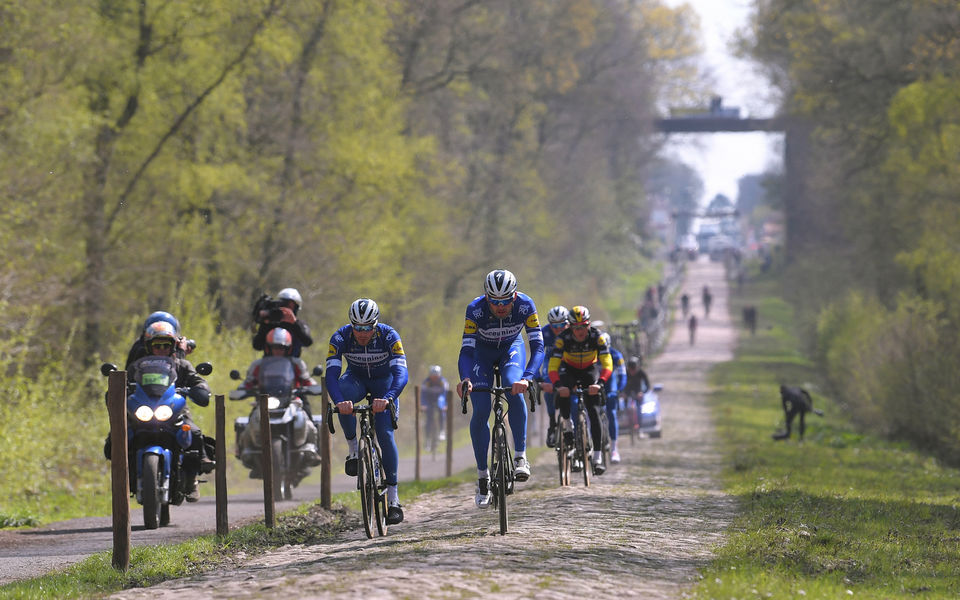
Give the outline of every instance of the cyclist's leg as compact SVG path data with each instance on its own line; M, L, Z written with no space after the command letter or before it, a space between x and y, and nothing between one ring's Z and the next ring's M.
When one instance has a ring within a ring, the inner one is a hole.
M341 376L338 381L339 386L344 400L356 403L362 400L367 395L367 382L357 376L348 368ZM352 415L338 415L341 428L343 430L346 440L355 442L351 450L355 453L356 426L357 422L356 417Z
M487 477L488 461L488 453L490 438L489 418L491 410L491 395L487 392L471 392L470 399L473 406L470 424L470 431L478 472L481 477ZM478 349L474 371L471 375L471 382L474 387L492 387L492 365L496 357Z
M525 397L521 395L508 394L508 418L514 441L514 450L517 455L525 455L527 423L527 409ZM526 362L526 353L522 337L518 336L506 355L501 359L500 368L502 385L507 388L521 379Z
M609 437L614 448L618 437L618 416L619 400L617 394L607 394L606 408L609 425Z

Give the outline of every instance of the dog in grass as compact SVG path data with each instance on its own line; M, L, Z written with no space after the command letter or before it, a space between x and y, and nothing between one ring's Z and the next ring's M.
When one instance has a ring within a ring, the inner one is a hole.
M798 432L800 441L803 440L805 429L805 416L809 411L821 417L824 415L823 411L813 408L813 399L807 391L799 387L780 385L781 401L785 416L785 431L778 432L772 435L773 440L781 440L790 439L794 417L799 416Z

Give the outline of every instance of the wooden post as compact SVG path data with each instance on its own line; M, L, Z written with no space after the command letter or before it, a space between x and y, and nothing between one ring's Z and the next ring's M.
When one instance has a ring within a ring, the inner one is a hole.
M459 410L459 400L453 392L448 392L446 427L447 432L446 441L446 455L445 476L450 478L452 474L453 454L453 418L455 405Z
M275 524L274 503L275 493L273 481L272 440L268 404L268 395L259 393L258 400L260 423L261 469L263 477L263 487L265 514L265 524L267 528L274 528Z
M114 568L125 572L129 569L130 557L130 541L131 535L129 499L130 491L128 461L126 406L126 394L127 376L126 371L114 371L109 374L108 385L108 408L110 424L112 489L113 521L113 551L112 564Z
M420 416L421 411L420 396L420 386L418 385L414 387L415 397L415 405L414 409L415 417L415 481L419 482L421 475L421 439Z
M322 396L321 409L324 421L321 426L320 437L321 473L321 506L325 509L330 509L332 497L331 451L331 437L326 420L329 414L333 418L332 413L328 413L328 408L330 400L325 385L322 390Z
M229 530L227 504L226 455L225 412L224 396L220 394L215 397L216 466L215 475L216 497L216 522L217 536L222 539L227 535Z

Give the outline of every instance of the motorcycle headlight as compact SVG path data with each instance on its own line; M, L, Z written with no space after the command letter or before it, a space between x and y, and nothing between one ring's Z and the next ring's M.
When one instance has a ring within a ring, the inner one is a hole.
M641 414L652 414L656 412L657 406L657 402L644 402L641 407Z
M171 407L167 405L163 405L158 407L154 413L155 418L160 421L165 421L169 419L173 416L173 412Z
M280 404L280 400L278 397L270 396L267 403L268 409L272 410L279 408Z
M139 406L135 412L135 415L138 420L146 422L152 419L154 415L153 411L150 407L146 406Z

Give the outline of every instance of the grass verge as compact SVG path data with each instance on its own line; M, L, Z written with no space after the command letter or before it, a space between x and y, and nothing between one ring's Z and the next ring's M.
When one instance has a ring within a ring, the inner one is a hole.
M817 387L817 371L798 351L799 344L790 331L791 309L778 297L775 281L761 281L747 286L730 304L735 320L744 304L757 305L761 323L756 336L742 334L734 361L718 366L712 373L714 412L726 454L725 487L740 500L740 512L712 564L701 572L702 580L692 591L692 598L891 598L898 597L955 598L960 596L960 474L907 447L855 431L845 420L841 406L814 392L815 405L826 410L824 419L808 415L805 442L796 441L774 442L770 435L784 424L778 388L781 383L807 386L812 393Z
M35 600L100 597L125 589L150 586L167 580L194 575L223 566L228 566L248 556L265 552L289 544L324 544L334 540L342 530L361 527L359 515L359 496L356 491L334 495L332 511L323 510L317 503L308 503L278 516L276 528L268 529L261 522L233 529L222 541L214 536L204 536L181 544L133 547L131 551L130 569L125 572L116 571L111 564L112 552L98 553L62 571L37 578L9 583L0 587L0 599ZM475 480L476 471L471 467L449 478L403 483L400 488L401 503L411 502L421 494Z

